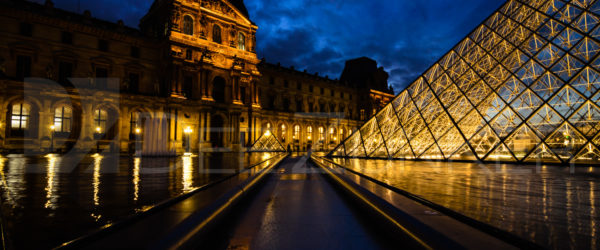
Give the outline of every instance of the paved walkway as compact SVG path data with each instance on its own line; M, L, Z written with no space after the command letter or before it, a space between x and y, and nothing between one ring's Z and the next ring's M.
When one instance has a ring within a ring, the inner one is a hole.
M307 156L287 158L273 175L269 178L263 187L259 189L256 197L236 213L243 213L232 230L227 249L377 249L388 248L390 240L374 232L373 223L368 223L368 219L361 215L349 205L322 175L316 172L317 168L307 163Z

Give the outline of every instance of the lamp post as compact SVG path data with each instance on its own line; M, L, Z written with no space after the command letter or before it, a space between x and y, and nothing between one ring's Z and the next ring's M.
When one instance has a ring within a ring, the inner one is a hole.
M186 136L186 153L190 153L190 134L194 131L190 128L192 127L190 127L189 126L184 129L184 133Z
M54 147L53 143L54 137L55 125L51 125L50 127L51 137L51 143L49 151L52 152L54 151Z
M141 128L137 127L136 127L134 131L135 137L135 146L134 153L137 157L137 155L141 155L141 146L140 135L142 131Z

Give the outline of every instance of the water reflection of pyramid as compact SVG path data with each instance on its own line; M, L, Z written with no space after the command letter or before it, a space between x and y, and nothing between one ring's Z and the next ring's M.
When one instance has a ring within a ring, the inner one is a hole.
M600 129L600 110L598 106L600 97L600 58L597 54L600 50L600 0L575 0L571 1L545 0L513 1L506 3L468 36L398 95L395 99L333 151L329 156L378 158L419 159L450 159L496 161L528 162L532 161L555 162L599 163Z
M257 141L253 144L250 150L250 151L255 152L281 152L285 151L284 147L270 131L267 131L265 134L261 135Z

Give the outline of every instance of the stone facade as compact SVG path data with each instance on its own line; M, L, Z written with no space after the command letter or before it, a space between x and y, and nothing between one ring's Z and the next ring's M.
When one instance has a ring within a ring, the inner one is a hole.
M257 60L255 32L258 28L250 19L242 1L196 0L156 0L146 15L141 20L139 29L127 27L122 22L112 23L94 18L89 11L78 14L54 8L51 0L42 5L18 0L0 0L0 35L0 85L0 147L6 151L28 151L69 150L90 151L99 149L155 155L167 155L210 150L239 150L250 145L269 128L286 146L290 144L295 149L305 149L310 144L318 149L327 150L332 148L361 124L359 100L381 100L389 91L386 87L365 92L369 84L361 87Z

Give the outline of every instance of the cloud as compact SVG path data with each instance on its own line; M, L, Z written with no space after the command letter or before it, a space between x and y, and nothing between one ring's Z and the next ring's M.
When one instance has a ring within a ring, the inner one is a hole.
M345 60L365 56L373 58L390 73L390 83L398 90L402 89L421 74L442 55L448 51L500 5L504 0L479 1L475 0L432 0L428 1L390 0L368 1L353 0L339 1L335 0L325 1L297 0L285 1L264 0L260 1L248 1L247 5L253 19L259 26L257 37L259 58L264 55L268 61L291 65L337 77L341 74ZM292 35L299 31L303 36ZM297 37L305 41L294 41ZM302 47L294 48L295 44Z

